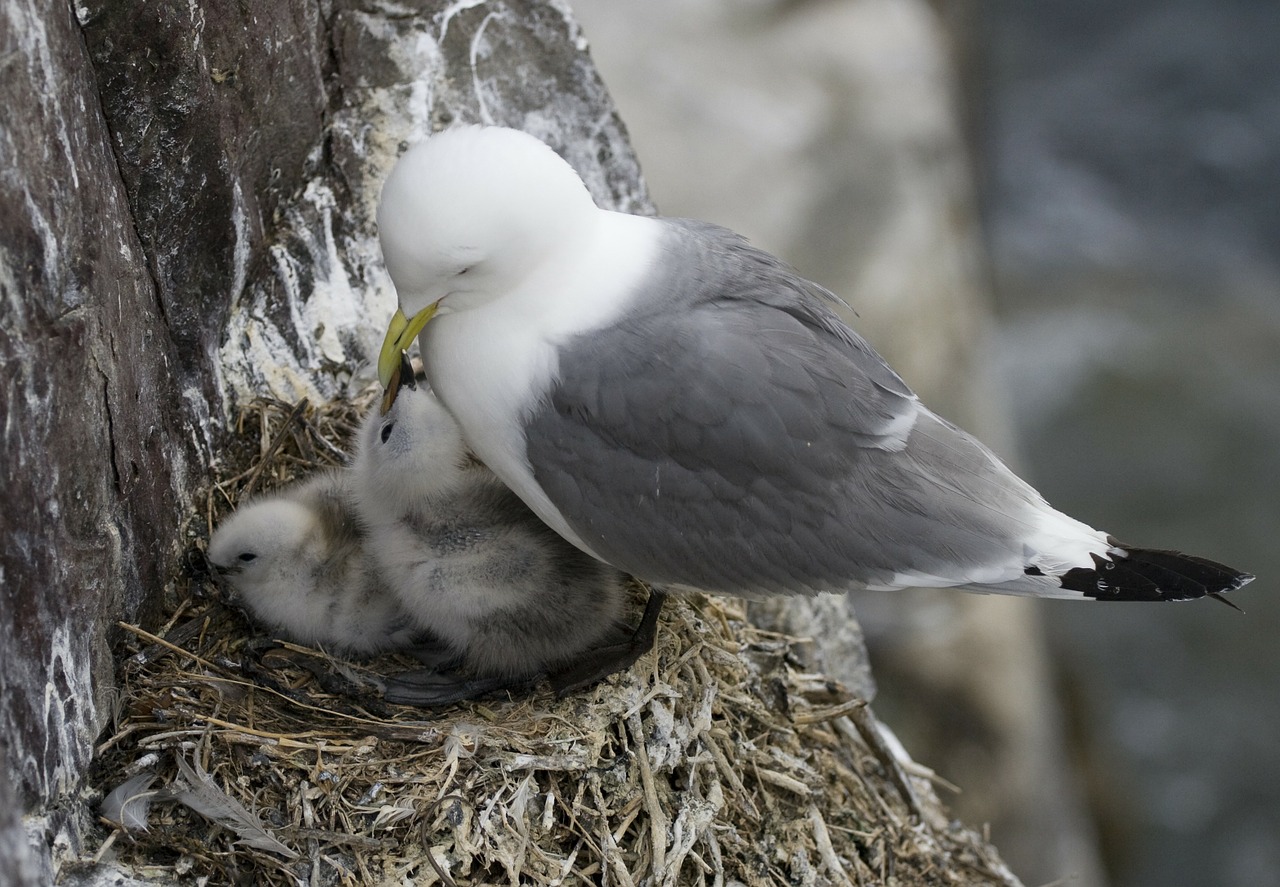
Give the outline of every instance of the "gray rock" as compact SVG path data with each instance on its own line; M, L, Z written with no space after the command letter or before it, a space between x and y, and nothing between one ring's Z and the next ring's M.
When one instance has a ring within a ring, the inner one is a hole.
M254 395L329 397L375 352L393 297L378 257L372 211L378 183L402 146L449 120L493 121L528 128L562 149L608 206L643 211L648 200L624 131L566 7L560 2L417 3L287 2L264 4L113 3L103 0L51 6L18 0L0 6L0 287L6 314L0 341L0 421L8 486L0 526L0 772L9 775L48 872L77 853L89 818L76 796L98 735L110 718L116 620L145 621L180 571L187 530L234 403ZM23 859L0 858L0 881L24 883Z
M29 804L65 795L76 786L104 720L111 681L110 630L118 618L135 618L174 573L179 547L176 527L194 489L201 458L194 439L203 435L200 410L184 398L179 352L149 268L101 109L93 68L70 7L19 2L0 8L0 33L8 35L0 85L0 206L0 286L6 311L0 355L5 374L0 404L7 482L5 507L0 522L0 710L5 772L12 773L18 798Z
M0 882L13 887L32 887L52 881L51 872L42 869L41 862L36 857L21 820L21 811L16 805L12 787L8 774L0 770Z

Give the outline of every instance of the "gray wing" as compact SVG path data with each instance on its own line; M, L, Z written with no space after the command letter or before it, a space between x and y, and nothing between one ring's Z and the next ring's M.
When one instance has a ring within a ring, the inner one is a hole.
M650 282L663 296L649 300L616 326L577 337L561 349L558 384L527 422L528 455L536 480L581 538L611 564L642 578L738 594L810 592L889 584L903 572L956 578L993 561L1021 558L1018 517L1034 494L973 439L921 407L912 392L867 343L841 322L827 306L835 297L726 230L689 222L671 222L662 269Z

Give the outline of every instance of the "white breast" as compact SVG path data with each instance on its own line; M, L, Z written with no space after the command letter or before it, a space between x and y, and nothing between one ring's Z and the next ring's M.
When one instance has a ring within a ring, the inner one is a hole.
M563 537L588 554L596 556L571 529L534 478L528 459L523 429L527 417L548 393L558 376L558 346L574 336L604 327L620 317L640 291L637 285L652 266L662 229L655 220L600 210L599 224L588 246L546 262L516 290L479 307L441 315L426 326L419 341L431 387L458 421L469 446L527 505Z

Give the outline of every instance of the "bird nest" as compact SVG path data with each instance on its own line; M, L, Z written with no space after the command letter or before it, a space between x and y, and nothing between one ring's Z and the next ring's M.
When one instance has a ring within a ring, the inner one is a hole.
M655 648L627 672L560 700L545 687L520 698L492 698L429 711L384 703L378 692L382 675L416 665L393 657L355 663L263 636L204 577L192 576L186 597L156 633L128 625L118 678L121 696L115 721L98 748L95 783L110 793L99 808L109 832L96 855L143 875L215 883L298 884L853 884L1017 884L991 848L972 832L945 819L923 770L890 749L864 704L837 683L807 670L805 642L751 627L736 599L694 597L668 602ZM249 495L340 460L369 396L316 408L260 400L245 410L238 427L243 459L211 493L204 525Z

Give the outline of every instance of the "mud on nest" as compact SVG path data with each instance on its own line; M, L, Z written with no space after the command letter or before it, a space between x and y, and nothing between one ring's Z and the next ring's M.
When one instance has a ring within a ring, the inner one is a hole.
M523 698L488 699L431 712L381 702L378 675L415 666L410 660L338 661L319 651L264 638L203 577L192 575L181 604L155 634L126 625L116 717L98 746L94 782L104 793L121 786L102 806L105 839L96 852L140 874L211 883L297 884L438 883L665 885L706 884L1017 884L993 850L972 832L947 821L922 768L892 754L866 708L837 683L805 670L805 642L752 628L738 600L702 596L668 603L656 647L631 670L559 701L545 688ZM343 451L376 393L317 407L258 400L243 411L237 426L239 458L212 491L197 536L246 496L343 461Z

